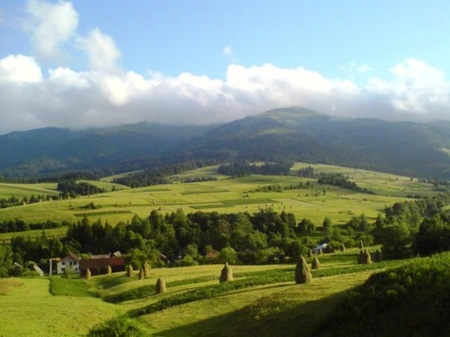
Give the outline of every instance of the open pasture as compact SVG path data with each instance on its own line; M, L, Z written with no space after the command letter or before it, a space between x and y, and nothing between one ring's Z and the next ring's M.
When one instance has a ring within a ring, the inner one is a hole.
M104 302L97 298L82 296L54 296L49 291L50 280L46 278L18 279L0 279L0 306L3 310L0 316L1 336L85 336L92 326L104 320L115 316L121 312L119 307Z
M248 212L252 214L266 208L271 208L278 212L284 211L293 213L299 222L302 218L310 219L319 227L325 217L329 217L334 224L343 224L352 217L365 213L369 219L374 219L386 206L405 199L407 195L433 193L433 185L418 182L414 179L382 173L325 165L311 165L316 172L339 173L346 175L359 186L375 192L375 194L366 194L327 185L318 185L316 179L303 178L292 176L270 176L254 175L235 178L226 178L222 176L217 180L188 183L179 182L188 177L199 177L212 176L218 178L217 167L207 167L178 175L178 182L135 189L125 188L105 182L101 183L109 192L67 200L48 201L4 209L0 209L0 221L19 218L31 223L48 220L57 221L77 221L86 216L91 222L99 220L107 221L113 225L121 221L129 221L133 216L146 217L155 209L167 214L181 207L185 213L200 211L208 212L215 211L222 213ZM54 191L51 184L25 185L14 185L8 184L9 192L18 189L24 194L39 191ZM293 173L302 167L311 166L308 164L295 164ZM4 186L2 191L8 191ZM111 186L116 186L113 192Z
M16 184L0 183L0 198L8 198L13 196L18 198L29 197L34 194L35 196L40 195L57 195L60 193L56 190L57 184L55 183L50 183L28 184Z
M319 255L321 269L312 270L313 280L311 284L296 285L294 281L294 264L286 265L232 266L234 281L219 284L219 276L223 265L208 265L153 269L145 279L140 280L136 271L133 277L126 277L124 272L94 276L90 280L62 278L58 275L47 278L12 278L0 280L0 306L7 309L0 318L2 333L6 336L12 335L43 336L84 336L92 327L113 317L124 316L141 329L143 336L237 336L248 335L271 336L282 330L284 336L309 336L338 303L344 292L362 283L373 273L401 264L406 261L389 261L367 265L356 264L358 249L348 249L344 252ZM155 294L155 285L158 278L164 279L168 290L162 294Z
M114 303L150 335L161 336L232 336L253 335L252 329L262 330L257 335L272 336L278 328L284 330L287 336L307 336L335 306L343 292L363 282L375 271L399 264L395 261L367 266L356 264L358 249L351 249L343 253L320 255L321 269L312 271L314 279L310 285L296 285L293 280L295 265L231 266L235 280L229 284L219 284L219 275L223 265L210 265L164 269L152 269L148 277L142 280L137 279L137 273L131 278L127 278L121 273L105 276L97 276L88 281L89 286L104 299ZM156 279L160 277L166 281L167 292L158 295L154 292ZM298 328L303 326L303 333L299 334Z

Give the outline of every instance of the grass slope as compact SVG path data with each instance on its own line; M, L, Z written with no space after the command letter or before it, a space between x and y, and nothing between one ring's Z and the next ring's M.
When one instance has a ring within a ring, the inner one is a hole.
M375 192L376 194L357 193L332 186L318 185L315 179L300 178L293 176L266 176L254 175L237 178L227 178L217 174L217 167L202 168L172 177L173 183L134 189L125 188L105 182L99 184L111 192L68 200L49 201L9 208L0 209L0 221L11 220L19 218L29 222L40 222L48 220L59 221L77 221L86 216L93 222L100 219L114 225L121 221L127 222L134 216L147 217L153 209L157 209L164 213L169 213L181 207L187 213L199 211L215 211L223 213L245 212L254 213L263 208L271 207L278 212L284 211L293 213L299 222L302 218L310 219L319 227L325 217L329 217L334 224L343 224L352 217L365 213L369 219L373 219L388 205L405 200L408 195L429 195L435 192L432 185L419 182L406 177L355 169L325 165L311 165L316 172L337 173L348 175L350 180L356 182L359 186ZM5 188L3 184L3 193L7 194L19 189L21 193L31 195L30 189L43 189L46 185L12 185ZM289 187L298 186L301 182L303 188L285 189L281 192L273 191L262 191L264 187L274 186ZM218 180L192 183L179 183L187 178L213 177ZM298 163L293 168L293 172L310 165ZM65 229L61 227L50 235L64 235ZM27 234L32 236L41 235L41 231ZM95 203L96 209L87 208L90 203ZM9 235L2 235L0 239L9 239ZM304 188L309 183L310 188Z
M17 279L0 279L0 305L2 313L0 317L0 336L26 336L30 337L37 336L84 336L92 326L109 317L113 317L120 313L120 309L97 298L82 296L54 296L49 293L49 280L45 278Z

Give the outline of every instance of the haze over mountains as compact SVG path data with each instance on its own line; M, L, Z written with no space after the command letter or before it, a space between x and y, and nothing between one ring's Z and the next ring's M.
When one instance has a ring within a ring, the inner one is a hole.
M52 128L15 132L0 136L0 175L8 179L15 179L45 176L83 170L96 171L101 170L106 173L117 173L134 169L144 169L151 163L157 162L161 164L182 162L188 160L224 162L234 160L289 161L299 161L334 164L396 173L415 177L438 178L450 179L450 122L419 123L405 122L389 122L375 119L347 118L338 118L320 114L304 108L293 107L272 110L221 125L199 126L172 126L157 124L141 123L108 128L72 131L68 129Z

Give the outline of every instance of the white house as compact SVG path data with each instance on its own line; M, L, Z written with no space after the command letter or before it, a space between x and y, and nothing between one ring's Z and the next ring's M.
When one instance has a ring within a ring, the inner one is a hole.
M63 273L65 269L69 267L73 272L79 272L80 270L80 257L79 257L75 254L71 252L70 251L68 255L67 256L57 263L57 274L61 274Z

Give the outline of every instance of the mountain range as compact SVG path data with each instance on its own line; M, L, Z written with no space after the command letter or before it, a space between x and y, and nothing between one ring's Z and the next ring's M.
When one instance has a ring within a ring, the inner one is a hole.
M206 161L225 162L234 160L263 161L297 161L332 164L394 173L416 177L450 179L450 121L443 121L430 123L390 122L376 119L338 118L297 107L291 107L272 110L220 125L199 126L185 125L165 125L150 123L140 123L100 129L72 130L53 127L27 131L14 132L0 136L0 175L5 179L22 179L55 175L78 171L92 171L109 174L146 168L156 162L160 165L190 161Z

